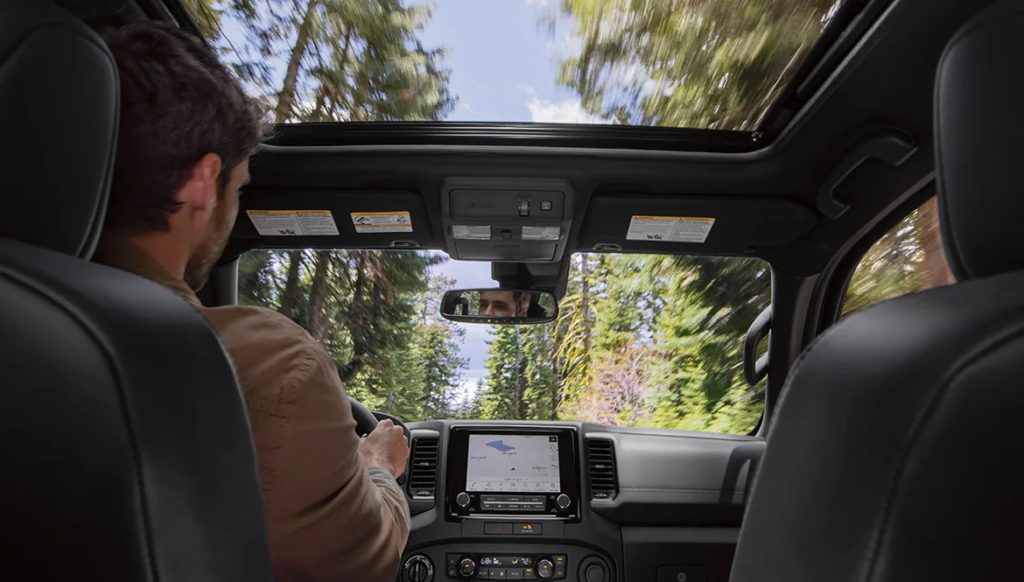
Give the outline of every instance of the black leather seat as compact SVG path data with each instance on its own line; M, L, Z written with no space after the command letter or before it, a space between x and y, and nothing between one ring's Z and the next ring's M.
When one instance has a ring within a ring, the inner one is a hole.
M200 313L183 300L155 284L126 273L87 262L102 223L117 133L118 86L115 63L98 36L75 19L44 0L0 0L0 186L3 208L0 215L0 439L0 580L202 581L269 581L270 567L254 455L242 399L231 366L215 334Z
M943 235L960 284L887 302L849 317L809 346L790 377L743 525L731 580L737 582L997 581L1024 580L1024 461L1021 454L1021 432L1024 428L1024 195L1020 173L1024 168L1024 78L1019 69L1024 53L1024 2L995 3L963 27L949 45L940 65L936 94L937 159Z

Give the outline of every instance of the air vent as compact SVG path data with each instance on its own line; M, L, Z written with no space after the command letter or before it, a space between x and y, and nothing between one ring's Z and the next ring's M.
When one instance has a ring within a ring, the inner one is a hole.
M613 499L617 492L617 484L615 454L613 443L610 439L588 438L587 443L591 499Z
M439 439L435 436L414 436L411 451L410 470L408 486L413 499L418 500L433 500L435 496L437 473Z

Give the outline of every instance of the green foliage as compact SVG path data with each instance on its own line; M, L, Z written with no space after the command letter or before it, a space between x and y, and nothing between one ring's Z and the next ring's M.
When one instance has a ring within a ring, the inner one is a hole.
M449 73L443 66L444 50L423 48L417 36L431 16L430 6L399 0L225 0L221 5L222 19L231 18L245 31L246 42L233 43L225 37L217 38L217 44L246 83L275 102L275 121L353 121L432 120L442 118L454 107L455 99L448 90ZM285 62L283 79L267 63L275 59ZM194 4L209 4L208 0L189 0ZM202 11L192 11L201 18Z
M939 230L936 200L932 198L901 221L878 240L865 254L855 271L848 288L842 310L844 316L864 307L892 298L934 287L953 283L954 279L945 260Z
M461 385L463 377L462 372L468 361L460 356L461 341L464 337L464 329L439 321L420 324L417 331L417 339L415 347L415 361L409 365L414 368L419 366L423 369L420 383L426 396L422 409L416 416L427 418L445 418L458 412L458 395L456 391Z
M644 255L578 255L573 258L568 290L558 321L551 325L496 329L490 347L486 387L478 393L475 411L481 418L573 419L614 425L696 429L746 433L756 425L763 408L763 386L748 387L741 376L742 339L750 323L770 301L770 270L758 260Z
M579 52L563 61L559 81L578 92L588 111L628 124L747 130L755 129L768 106L783 88L830 19L838 2L831 0L562 0L562 13L571 17L582 44Z

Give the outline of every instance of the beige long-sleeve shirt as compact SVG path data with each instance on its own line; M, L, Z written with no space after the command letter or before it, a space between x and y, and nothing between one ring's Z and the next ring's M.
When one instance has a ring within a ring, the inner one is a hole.
M282 315L267 309L246 306L204 307L186 283L172 276L140 250L129 245L101 245L94 260L129 271L168 287L197 307L213 325L234 364L247 405L257 455L275 578L281 581L394 581L409 531L409 507L400 488L387 470L366 465L358 451L359 441L347 396L332 358L304 329Z

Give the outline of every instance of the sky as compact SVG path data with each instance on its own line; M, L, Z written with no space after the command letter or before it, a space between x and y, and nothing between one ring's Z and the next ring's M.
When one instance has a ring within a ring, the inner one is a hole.
M558 14L557 0L434 0L431 19L420 37L427 48L444 47L448 50L445 61L451 72L449 89L460 101L447 119L454 121L501 121L587 123L599 123L602 119L584 111L574 93L557 84L559 59L578 51L578 43L572 29L563 17L553 32L546 24L547 16Z

